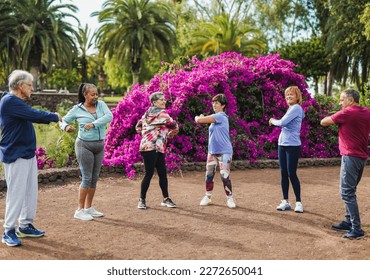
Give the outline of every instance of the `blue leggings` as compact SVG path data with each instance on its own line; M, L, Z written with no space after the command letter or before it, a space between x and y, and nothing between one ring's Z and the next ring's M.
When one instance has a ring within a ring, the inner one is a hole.
M298 178L297 173L298 162L300 151L301 146L282 146L278 145L278 154L281 176L281 184L283 196L284 199L288 200L289 186L289 178L292 185L297 202L301 202L301 193L300 182Z

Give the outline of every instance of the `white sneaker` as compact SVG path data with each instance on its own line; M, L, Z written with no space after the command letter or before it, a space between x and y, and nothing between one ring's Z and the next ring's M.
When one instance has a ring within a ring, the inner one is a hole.
M295 210L294 211L298 213L303 213L303 206L301 202L296 202Z
M94 218L89 214L85 213L84 209L79 209L81 210L76 210L74 216L74 218L87 221L89 220L93 220Z
M291 207L290 203L286 200L282 200L280 204L281 205L278 205L276 209L281 211L290 210L291 208Z
M207 196L204 196L200 203L201 206L206 206L212 204L212 202L211 198L206 195Z
M98 211L92 207L88 208L84 210L85 212L85 213L89 214L93 217L103 217L104 215L103 213Z
M236 204L232 196L227 196L227 206L230 208L236 208Z

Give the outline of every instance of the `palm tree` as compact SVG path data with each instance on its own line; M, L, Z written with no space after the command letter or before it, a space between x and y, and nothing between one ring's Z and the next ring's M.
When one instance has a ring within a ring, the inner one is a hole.
M76 13L78 9L74 4L55 4L56 0L24 0L22 1L13 1L14 11L18 20L17 32L19 36L19 42L21 50L23 67L29 70L35 77L34 84L34 88L37 88L37 83L40 73L45 72L54 64L65 66L71 66L72 61L77 55L77 48L74 37L78 38L78 34L71 24L65 21L65 17L72 17L79 22L75 16L65 11L66 9Z
M150 55L159 55L161 59L169 59L172 55L172 48L176 43L175 23L176 15L169 5L163 2L153 2L149 0L107 0L103 5L103 11L93 13L93 15L98 16L99 22L104 24L98 29L97 38L97 44L100 50L110 58L114 56L123 63L128 62L130 65L133 78L133 84L137 83L139 79L143 61L142 62L143 53L146 52Z
M79 61L81 65L81 75L82 81L80 82L84 82L88 81L88 75L87 71L88 67L88 57L87 53L89 49L93 46L93 41L91 35L90 37L90 32L91 30L89 29L87 23L84 28L79 27L79 35L78 39L80 55L79 56Z
M9 1L0 1L0 15L1 13L0 22L0 60L4 66L5 73L6 77L8 76L11 68L19 68L20 58L21 52L18 44L19 40L17 33L18 19L14 15L12 3Z
M198 29L193 34L193 40L191 49L190 49L187 54L209 53L214 55L224 52L234 51L249 56L255 56L265 50L266 44L262 38L259 30L246 25L243 25L235 18L231 20L228 14L223 13L223 14L214 16L213 22L204 22L200 24Z

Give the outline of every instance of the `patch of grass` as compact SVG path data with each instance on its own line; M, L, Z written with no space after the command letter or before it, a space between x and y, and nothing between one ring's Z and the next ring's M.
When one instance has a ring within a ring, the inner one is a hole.
M106 95L104 97L104 102L109 103L117 103L125 97L123 96L112 96L114 97ZM99 100L102 100L101 96L100 98L99 96Z

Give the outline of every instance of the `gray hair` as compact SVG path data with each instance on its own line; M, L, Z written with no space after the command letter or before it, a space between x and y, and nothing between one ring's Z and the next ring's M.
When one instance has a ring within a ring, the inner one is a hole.
M355 103L359 103L360 97L359 92L355 91L357 90L351 89L350 88L343 91L343 93L345 93L347 98L353 98Z
M32 82L33 80L33 76L29 72L22 70L15 70L9 75L8 79L9 83L8 82L9 88L9 90L17 90L20 83Z
M152 105L153 103L154 102L158 100L163 96L164 96L164 93L162 92L155 92L151 94L149 98Z

